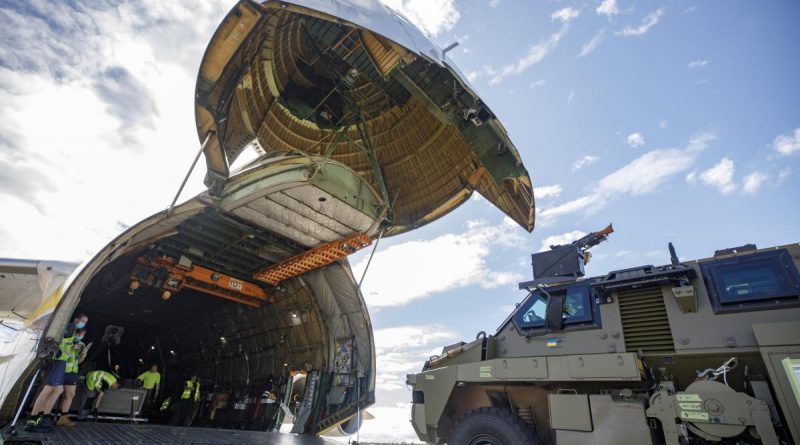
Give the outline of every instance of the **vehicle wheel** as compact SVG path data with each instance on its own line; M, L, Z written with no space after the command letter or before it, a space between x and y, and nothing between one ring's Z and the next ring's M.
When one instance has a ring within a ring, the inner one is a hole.
M448 445L540 445L540 441L533 426L527 423L508 410L494 407L485 407L471 411L463 416L456 425L448 441Z

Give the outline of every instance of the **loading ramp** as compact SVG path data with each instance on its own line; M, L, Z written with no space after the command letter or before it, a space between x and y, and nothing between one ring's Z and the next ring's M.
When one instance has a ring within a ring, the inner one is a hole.
M337 443L333 441L311 436L296 435L285 433L221 429L139 424L120 424L85 422L80 422L73 427L54 427L52 431L47 433L29 433L20 430L18 436L4 437L5 443L16 443L54 445L70 445L149 444L187 444L220 445L233 444L256 445L329 445Z

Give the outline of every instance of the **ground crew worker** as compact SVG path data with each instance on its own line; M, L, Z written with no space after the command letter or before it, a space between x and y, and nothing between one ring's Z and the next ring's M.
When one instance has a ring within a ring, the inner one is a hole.
M191 426L195 405L199 400L200 386L197 374L193 374L190 380L186 381L181 395L179 416L178 425Z
M25 431L38 430L49 430L53 424L51 412L63 390L67 360L73 355L73 345L75 332L79 329L85 333L85 327L88 322L88 317L84 314L77 314L67 329L59 345L59 350L55 357L49 362L45 372L44 385L36 399L31 410L32 414L25 426Z
M161 375L158 371L158 367L156 364L152 364L149 370L140 374L137 379L141 381L145 390L147 390L146 401L146 406L150 407L156 402L159 392ZM151 411L148 407L147 412Z
M97 420L98 408L106 389L116 389L120 386L115 375L110 372L99 370L89 372L86 376L86 383L87 391L85 395L83 403L81 405L81 410L85 406L86 400L89 400L91 404L91 412Z
M73 337L72 352L66 361L65 372L63 383L63 398L61 406L61 414L57 422L57 426L73 426L76 424L70 420L68 414L74 397L76 392L76 386L78 379L78 373L79 365L85 360L88 350L88 346L81 341L85 337L86 329L77 329Z

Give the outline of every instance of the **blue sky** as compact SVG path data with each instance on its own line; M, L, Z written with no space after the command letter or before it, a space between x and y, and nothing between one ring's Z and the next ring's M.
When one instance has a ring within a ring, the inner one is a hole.
M409 394L402 381L443 345L472 338L480 329L492 333L522 296L515 283L531 278L529 254L552 242L564 242L613 222L617 231L608 243L598 246L587 272L600 275L612 269L668 261L666 243L672 240L682 258L711 256L715 249L750 243L765 246L798 242L800 170L800 2L644 1L386 0L416 22L443 47L457 40L462 44L449 53L508 130L531 175L537 198L537 226L532 235L507 222L499 211L477 196L446 217L414 232L381 241L363 287L374 324L379 361L376 419L365 424L362 439L415 438L407 421ZM229 1L169 2L156 1L31 2L26 5L0 0L0 83L0 256L82 260L127 226L168 205L197 148L192 105L196 68L213 30L232 5ZM202 168L190 178L185 197L202 191ZM361 252L350 258L359 276L369 252Z

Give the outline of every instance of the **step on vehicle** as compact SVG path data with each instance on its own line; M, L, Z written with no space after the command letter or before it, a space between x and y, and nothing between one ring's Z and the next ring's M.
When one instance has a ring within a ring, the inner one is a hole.
M518 285L529 293L492 336L481 332L474 341L452 344L426 362L421 373L406 376L412 391L412 424L421 441L459 445L558 444L634 445L653 444L800 444L800 243L759 249L752 245L716 251L711 258L680 262L670 242L670 264L659 266L648 265L610 272L604 276L584 278L584 265L590 257L588 249L606 239L614 229L610 226L574 242L532 255L534 280Z

